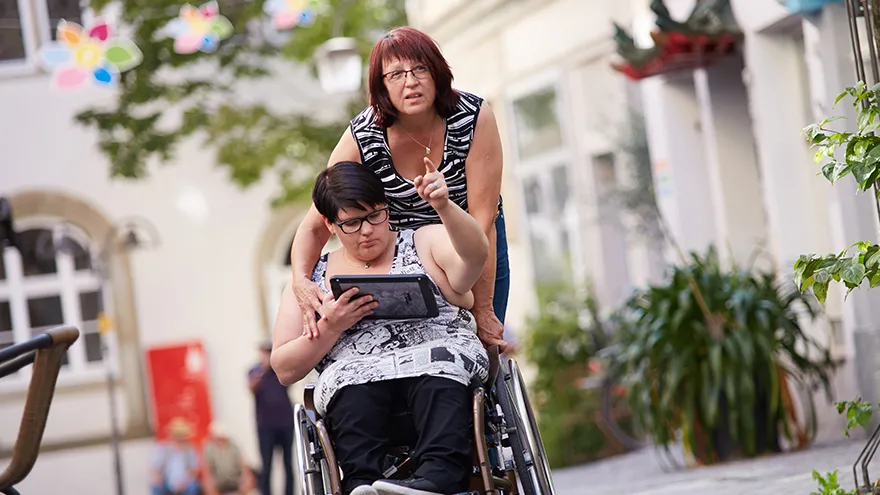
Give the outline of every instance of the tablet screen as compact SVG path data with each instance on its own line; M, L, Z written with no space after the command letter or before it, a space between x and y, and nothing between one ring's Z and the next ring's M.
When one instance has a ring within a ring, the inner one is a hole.
M379 304L372 315L366 318L377 319L425 318L437 316L437 306L427 278L422 275L395 275L391 276L348 276L332 277L331 282L335 298L354 286L359 289L358 295L372 295Z

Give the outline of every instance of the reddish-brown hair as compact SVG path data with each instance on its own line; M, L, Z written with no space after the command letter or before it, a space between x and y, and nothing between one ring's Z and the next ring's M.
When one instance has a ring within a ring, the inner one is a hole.
M377 124L383 127L390 127L397 118L398 112L391 102L383 77L383 63L392 59L409 60L426 66L433 78L436 89L436 95L434 105L439 115L449 117L454 113L459 101L459 95L452 87L453 76L448 63L442 54L436 42L425 33L410 27L398 27L389 32L377 41L372 50L370 57L368 78L370 103L377 118Z

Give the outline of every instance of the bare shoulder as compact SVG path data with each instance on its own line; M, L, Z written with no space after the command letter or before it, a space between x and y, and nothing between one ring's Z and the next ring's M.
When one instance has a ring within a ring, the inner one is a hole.
M499 131L496 116L491 106L488 101L483 100L480 109L475 126L474 133L474 145L477 147L491 147L499 139Z
M413 233L415 244L426 246L435 242L438 236L446 236L445 227L441 224L431 224L419 228Z
M340 162L348 161L361 163L360 151L354 137L350 125L342 135L336 146L332 152L328 161L328 167Z
M493 109L491 105L488 101L484 99L480 106L480 111L478 116L477 123L483 123L490 122L496 125L496 117Z

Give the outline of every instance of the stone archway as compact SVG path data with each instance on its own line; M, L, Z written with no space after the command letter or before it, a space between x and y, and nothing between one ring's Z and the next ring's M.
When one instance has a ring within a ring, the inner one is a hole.
M109 295L113 310L113 317L117 346L117 383L123 392L127 424L123 428L124 435L129 438L148 436L151 432L146 391L146 382L143 371L137 314L132 281L132 272L128 253L120 252L110 254L108 269ZM106 237L112 226L112 222L108 216L86 200L65 192L54 190L29 190L14 193L9 196L16 221L26 220L30 218L51 218L68 222L80 229L88 238L98 242ZM77 393L81 386L59 387L55 394Z

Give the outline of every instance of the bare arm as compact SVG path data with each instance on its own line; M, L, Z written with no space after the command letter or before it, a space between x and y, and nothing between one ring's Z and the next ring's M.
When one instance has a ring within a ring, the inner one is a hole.
M497 211L501 188L503 156L500 137L495 116L490 106L483 102L476 126L473 140L466 163L466 170L468 211L477 221L486 236L491 238L490 234L494 234L494 223Z
M502 339L503 327L494 314L493 304L496 263L496 236L494 224L497 211L501 188L503 155L500 137L494 113L489 105L484 101L476 125L474 137L466 164L466 170L469 212L476 220L485 234L489 244L489 255L482 273L472 289L475 300L473 312L477 320L481 340L488 345L499 344L503 349L506 345Z
M326 331L327 320L323 318L317 322L321 334L314 339L304 336L302 331L303 319L298 303L298 299L294 293L290 284L285 287L282 297L273 332L273 349L271 355L271 364L277 375L280 382L285 385L290 385L305 377L335 345L339 335L334 335Z
M319 332L315 312L321 312L321 299L323 295L319 288L310 279L311 271L317 262L325 245L330 238L330 234L315 206L311 205L303 220L297 229L291 250L292 279L294 292L297 296L300 308L300 316L303 321L303 333L310 338L316 337ZM360 162L360 153L349 127L343 134L328 161L328 167L341 161L351 161Z
M314 339L304 336L302 330L302 319L296 296L289 283L284 290L273 333L273 349L271 355L271 365L283 385L290 385L304 378L334 346L342 332L351 327L366 315L371 314L377 305L369 295L353 300L351 299L357 292L356 288L350 289L341 295L338 300L334 300L331 294L326 294L322 301L322 312L325 316L317 322L320 332Z
M441 220L442 226L433 225L421 228L418 234L427 238L430 255L443 271L453 291L462 294L469 292L482 271L488 256L488 241L476 220L455 203L449 200L449 190L443 175L429 158L425 156L424 161L426 173L415 178L414 183L417 193L433 207Z
M462 294L470 291L482 272L489 254L489 246L487 238L482 232L476 220L455 204L450 201L445 208L438 212L444 227L436 230L430 226L425 228L430 240L429 244L431 255L446 275L453 290Z

